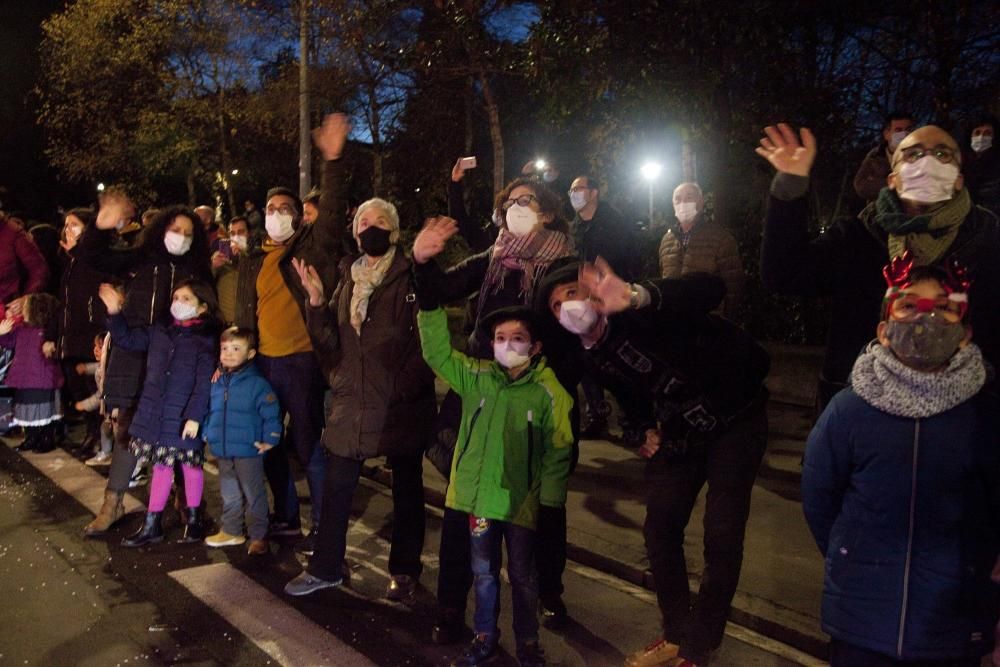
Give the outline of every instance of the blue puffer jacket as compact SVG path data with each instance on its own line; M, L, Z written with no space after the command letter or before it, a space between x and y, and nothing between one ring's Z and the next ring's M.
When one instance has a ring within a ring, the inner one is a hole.
M826 561L821 626L833 638L901 660L940 660L978 657L990 651L997 614L997 587L988 578L1000 544L1000 402L984 393L933 417L916 419L892 416L870 405L849 388L834 396L808 438L802 478L802 497L805 516Z
M260 442L276 446L280 440L282 429L279 404L273 390L252 361L234 372L224 372L211 388L210 412L202 434L215 456L226 458L254 457L260 454L253 443Z
M129 434L150 443L187 450L200 450L204 447L201 438L182 438L181 434L186 420L193 420L203 425L208 412L211 379L217 364L215 327L200 325L187 327L176 325L167 326L156 324L149 327L129 328L121 313L107 318L113 345L132 351L147 351L146 375L136 412L129 430Z

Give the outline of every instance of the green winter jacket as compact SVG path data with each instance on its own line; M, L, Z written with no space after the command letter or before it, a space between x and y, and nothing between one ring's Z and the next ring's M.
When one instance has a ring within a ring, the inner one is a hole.
M569 417L572 401L542 357L538 358L524 374L512 382L506 371L494 361L473 359L451 348L446 313L440 308L431 311L421 310L417 316L422 352L427 364L462 398L462 416L446 499L447 507L484 518L509 522L535 530L539 505L561 507L565 504L570 469L572 434Z

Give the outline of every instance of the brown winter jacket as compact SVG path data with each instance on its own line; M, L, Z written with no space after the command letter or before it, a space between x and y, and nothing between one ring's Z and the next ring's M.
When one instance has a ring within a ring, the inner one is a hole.
M857 194L867 203L876 200L882 188L887 187L887 177L891 171L891 167L887 153L887 146L883 141L868 153L863 160L853 180L853 186Z
M324 446L335 455L356 460L385 455L404 455L422 452L436 415L436 404L433 373L423 360L416 321L418 309L410 271L411 261L398 249L382 282L370 296L367 313L359 337L350 322L350 303L354 285L350 269L353 258L345 258L340 267L341 281L327 307L307 307L307 325L318 354L331 369L328 377L331 399L323 437Z
M662 238L659 250L661 278L677 278L695 272L702 272L718 275L725 282L726 294L722 307L715 312L734 318L744 290L745 277L736 239L722 226L699 216L691 231L687 249L683 248L679 235L679 227L675 226L669 229Z

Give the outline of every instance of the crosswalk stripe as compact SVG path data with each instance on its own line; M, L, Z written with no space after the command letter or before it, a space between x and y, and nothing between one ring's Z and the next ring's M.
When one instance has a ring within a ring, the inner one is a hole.
M22 457L64 491L70 495L96 515L101 507L107 482L100 474L59 448L47 453L23 452ZM124 496L124 505L126 513L144 511L145 505L127 492Z
M343 667L374 667L374 663L227 563L220 563L172 571L167 574L237 629L241 633L280 664L300 666L337 665Z

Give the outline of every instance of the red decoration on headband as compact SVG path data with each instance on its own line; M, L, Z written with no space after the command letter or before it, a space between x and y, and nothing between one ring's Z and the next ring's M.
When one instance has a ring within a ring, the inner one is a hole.
M969 273L968 267L964 265L956 258L952 257L947 263L946 268L948 279L944 287L949 294L954 293L967 293L969 290L973 281Z
M894 257L883 269L883 275L889 288L904 288L910 284L909 276L914 264L914 257L910 251L906 250L902 256Z

